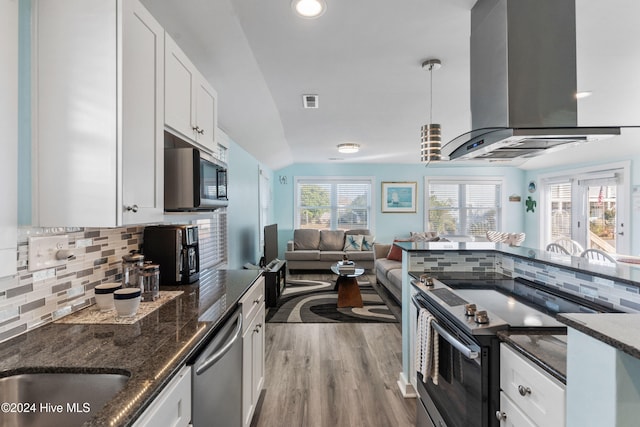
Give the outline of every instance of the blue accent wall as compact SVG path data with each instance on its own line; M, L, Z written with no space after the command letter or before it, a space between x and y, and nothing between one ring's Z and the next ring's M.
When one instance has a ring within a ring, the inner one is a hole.
M419 164L362 164L330 163L328 164L296 164L274 171L274 216L279 228L279 236L280 256L284 256L287 241L292 239L294 226L294 178L302 176L353 176L374 177L374 196L372 214L372 230L378 242L391 242L395 237L408 236L411 231L423 231L424 213L424 176L440 177L463 177L467 178L478 177L505 177L505 185L503 192L505 201L511 193L522 196L522 202L505 202L503 209L503 226L501 231L520 232L524 230L524 203L526 191L524 180L525 171L512 167L460 167L426 166ZM418 188L417 213L381 213L381 185L382 181L416 181Z
M228 182L228 190L229 204L227 210L228 256L228 264L230 269L241 269L245 263L257 264L262 254L262 250L260 246L259 219L259 170L262 169L269 174L273 172L263 166L252 156L232 140L229 149Z

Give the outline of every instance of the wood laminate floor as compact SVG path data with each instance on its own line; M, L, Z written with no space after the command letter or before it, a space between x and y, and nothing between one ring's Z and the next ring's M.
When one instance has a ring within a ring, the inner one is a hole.
M400 324L382 323L349 323L297 324L266 323L265 345L266 371L263 395L257 407L252 426L257 427L316 427L377 427L415 426L415 399L403 399L396 382L402 367ZM318 276L290 274L290 278L323 278ZM376 276L369 276L374 282Z

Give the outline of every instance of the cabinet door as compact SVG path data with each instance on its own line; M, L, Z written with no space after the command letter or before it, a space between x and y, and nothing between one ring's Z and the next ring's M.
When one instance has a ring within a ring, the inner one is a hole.
M547 374L531 362L511 349L506 343L500 343L500 388L533 422L539 425L551 425L560 427L565 425L565 386Z
M502 391L500 394L500 427L537 427ZM554 424L547 424L550 426Z
M45 226L117 226L118 200L118 129L117 34L118 24L116 2L101 1L67 0L63 2L41 0L33 2L34 26L34 100L33 107L35 123L33 154L35 164L33 186L36 199L34 204L35 224Z
M18 1L10 1L2 0L0 4L0 60L0 114L0 128L3 134L3 148L0 160L0 195L3 205L0 211L0 277L16 274L17 218L17 178L18 112Z
M255 322L251 322L243 335L243 352L242 375L242 413L243 427L249 426L254 411L253 400L252 374L253 368L253 341Z
M199 128L197 138L198 142L212 153L217 150L216 141L217 122L216 118L217 104L217 94L214 90L202 76L198 82L196 89L196 126Z
M165 33L165 125L181 134L185 137L191 139L195 139L196 135L194 130L195 126L194 114L195 102L193 98L193 89L196 83L197 73L194 66L171 37Z
M190 366L184 366L180 371L168 384L134 424L134 427L150 427L161 426L184 427L188 426L191 421L191 385L192 383L191 370Z
M164 36L164 29L138 1L122 1L122 76L121 80L122 100L122 181L123 225L161 220L163 212L163 185L164 151L163 128Z
M265 305L264 303L259 307L259 311L256 316L252 347L252 402L254 407L256 406L264 383L264 353L265 331Z

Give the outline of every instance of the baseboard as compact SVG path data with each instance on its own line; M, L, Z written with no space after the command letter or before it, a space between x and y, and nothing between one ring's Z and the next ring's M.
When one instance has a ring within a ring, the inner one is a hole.
M402 372L401 372L398 379L397 383L400 389L401 394L405 398L416 398L417 394L412 384L409 383Z

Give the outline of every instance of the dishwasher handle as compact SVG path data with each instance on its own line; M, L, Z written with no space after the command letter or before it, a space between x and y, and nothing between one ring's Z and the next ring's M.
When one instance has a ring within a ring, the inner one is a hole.
M221 348L205 360L200 366L196 367L196 375L200 375L205 372L228 352L236 341L240 338L242 330L242 313L239 313L237 317L237 325L235 330L232 336L226 344Z

